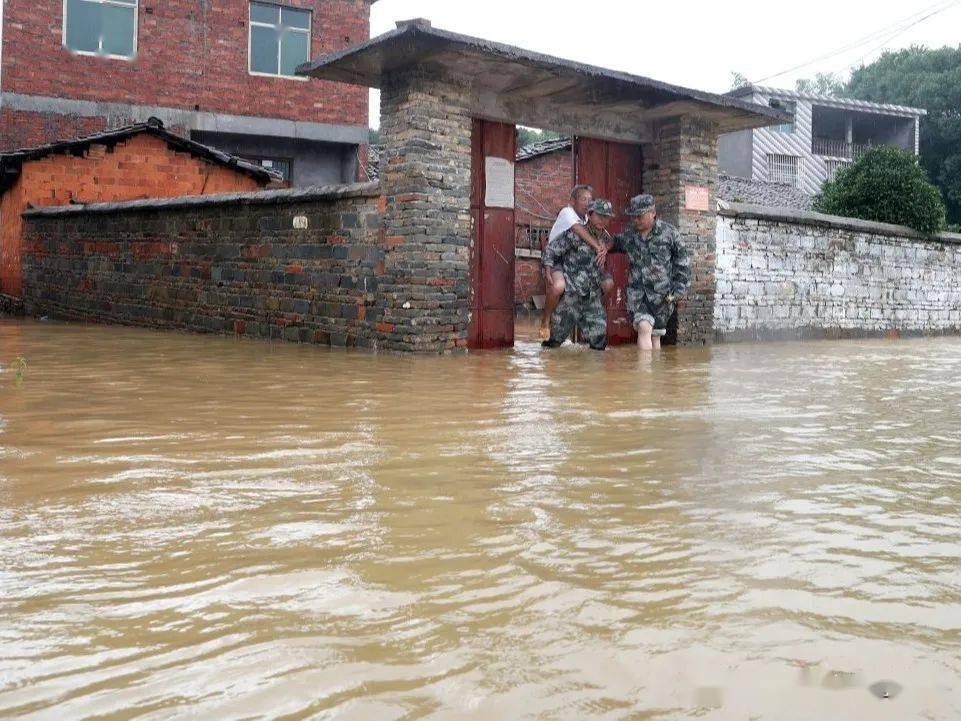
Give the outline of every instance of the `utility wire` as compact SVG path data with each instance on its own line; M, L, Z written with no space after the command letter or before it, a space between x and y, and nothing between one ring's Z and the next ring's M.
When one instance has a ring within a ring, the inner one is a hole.
M946 3L942 1L902 19L895 23L874 31L853 42L808 61L755 81L751 84L760 84L769 80L792 72L876 41L878 38L885 37L882 46L894 38L916 25L961 3L961 0L951 0Z

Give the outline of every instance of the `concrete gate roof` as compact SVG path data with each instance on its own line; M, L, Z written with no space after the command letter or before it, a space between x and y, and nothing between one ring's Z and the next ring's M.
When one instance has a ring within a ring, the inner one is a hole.
M624 141L647 142L653 139L653 124L660 119L688 114L716 122L719 133L791 122L790 113L737 98L686 88L635 75L558 58L499 43L433 28L428 21L420 19L398 23L397 29L367 41L304 64L297 69L298 74L380 89L387 75L421 66L453 80L466 82L470 90L469 109L476 117L555 130L569 134Z

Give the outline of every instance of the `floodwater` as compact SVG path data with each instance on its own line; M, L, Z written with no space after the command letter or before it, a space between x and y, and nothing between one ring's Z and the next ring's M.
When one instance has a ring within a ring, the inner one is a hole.
M601 353L570 347L544 353L534 342L467 357L410 357L132 329L5 320L0 332L0 718L45 720L196 719L504 720L645 719L958 719L961 706L961 339L719 346L712 349L666 349L651 359L628 347Z

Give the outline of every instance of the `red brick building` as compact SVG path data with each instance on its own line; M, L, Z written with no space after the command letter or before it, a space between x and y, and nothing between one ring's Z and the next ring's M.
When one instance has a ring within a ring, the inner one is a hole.
M21 296L21 213L29 207L258 190L275 179L262 167L169 133L155 121L73 140L0 154L0 294L13 297Z
M540 255L551 228L559 212L568 202L574 180L572 146L570 138L544 141L523 147L518 151L515 169L516 225L515 248L515 305L531 307L533 296L546 293Z
M77 137L158 117L172 131L279 170L295 185L351 181L356 178L368 136L368 91L364 88L294 76L297 64L368 39L370 0L282 0L278 3L249 0L5 0L0 9L0 150L34 146L62 138Z

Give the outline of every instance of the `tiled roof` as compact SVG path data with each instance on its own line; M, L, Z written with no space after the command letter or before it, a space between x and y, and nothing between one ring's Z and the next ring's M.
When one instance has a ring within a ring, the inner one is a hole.
M790 185L751 180L722 174L719 175L716 195L719 200L730 202L770 207L789 208L800 210L811 210L814 197Z
M54 142L34 147L0 152L0 194L10 187L19 175L23 163L57 154L72 153L85 150L94 144L112 145L126 140L141 133L146 133L162 139L173 149L194 155L245 174L263 182L282 181L281 176L259 165L209 146L179 136L165 129L161 120L151 117L148 121L105 131L82 137Z
M566 150L570 148L572 144L571 138L557 138L537 142L524 146L517 151L516 160L519 162L527 160L543 155L562 150Z

